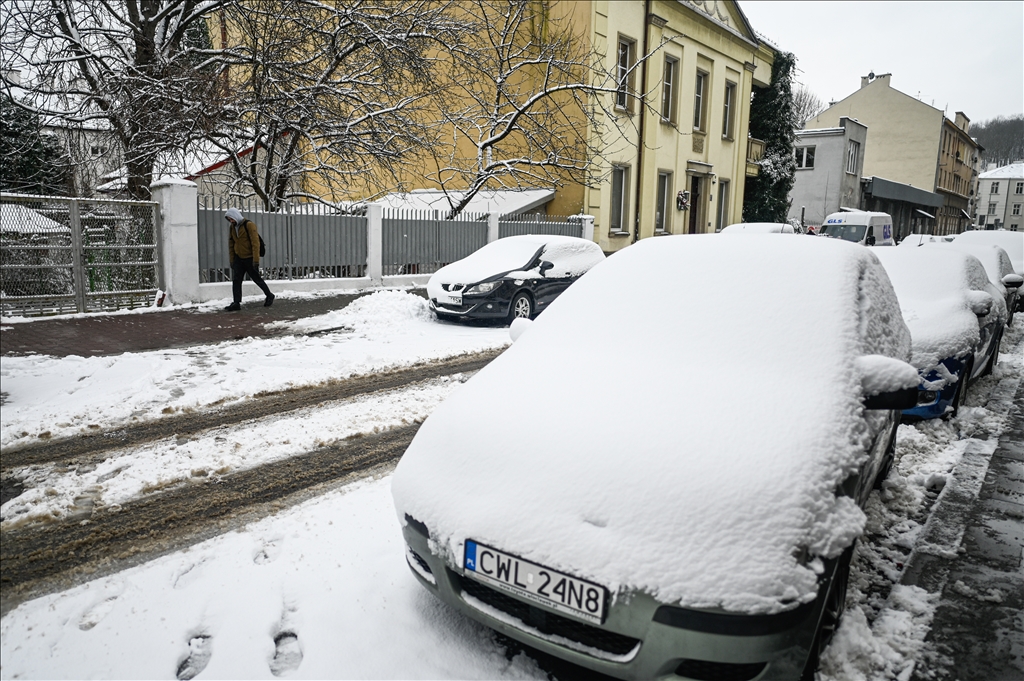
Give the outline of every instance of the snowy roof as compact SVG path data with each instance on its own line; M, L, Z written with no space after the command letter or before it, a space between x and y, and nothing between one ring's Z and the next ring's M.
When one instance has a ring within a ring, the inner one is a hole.
M913 347L912 364L924 373L936 367L939 361L951 357L961 357L976 347L980 340L978 319L970 304L978 291L997 299L1000 294L990 283L981 263L968 253L949 248L940 243L926 243L922 247L878 249L872 251L885 268L898 297L904 320L911 332Z
M497 213L501 215L512 215L525 213L544 205L551 201L555 193L553 189L494 190L484 189L475 195L465 209L466 213ZM406 210L434 210L447 212L450 208L448 197L440 190L421 189L409 192L388 194L374 202L387 208ZM458 193L452 193L452 201L458 200Z
M982 173L979 176L980 179L1024 179L1024 162L1017 162Z
M728 239L712 234L670 236L638 242L601 262L560 295L509 349L457 390L424 422L392 478L396 509L425 523L438 550L459 557L467 538L606 586L614 595L643 590L663 602L744 612L776 612L814 599L818 574L799 558L804 548L812 555L837 556L863 529L864 515L852 499L836 496L837 485L863 461L865 354L910 359L910 339L886 274L869 249L837 240L782 238L771 234ZM916 370L901 364L900 388L919 383ZM744 314L736 315L736 285L744 289ZM640 349L608 361L609 349ZM643 282L643 296L629 282Z
M24 234L53 233L69 233L70 229L65 225L48 218L36 211L15 203L2 203L0 207L0 229L6 232L14 232Z
M214 168L224 165L226 161L226 156L223 150L212 145L204 146L195 145L186 150L176 150L160 154L154 168L153 180L180 179L192 180ZM106 174L101 178L109 181L97 186L96 191L103 193L115 192L124 189L127 185L127 166L122 166L116 170Z

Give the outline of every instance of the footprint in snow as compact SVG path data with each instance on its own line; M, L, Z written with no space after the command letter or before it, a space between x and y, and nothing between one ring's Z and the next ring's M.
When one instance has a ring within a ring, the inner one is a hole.
M194 678L203 671L210 661L212 654L212 637L207 635L198 635L191 638L189 642L189 653L178 665L175 677L181 681L187 681Z
M280 632L274 639L275 647L274 657L269 662L270 670L274 676L281 676L298 669L304 657L296 634L289 631Z
M99 603L88 609L81 617L78 624L78 628L83 631L87 631L92 629L98 624L113 610L117 597L116 595L107 598Z

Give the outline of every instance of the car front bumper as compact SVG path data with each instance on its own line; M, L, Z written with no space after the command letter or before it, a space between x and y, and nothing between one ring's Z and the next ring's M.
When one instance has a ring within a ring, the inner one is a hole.
M493 319L504 318L508 316L510 301L497 299L489 297L481 297L472 299L463 298L465 304L456 306L440 303L435 299L429 299L429 308L437 314L470 319Z
M647 594L639 593L617 599L609 605L606 621L600 626L587 624L532 604L463 576L462 570L432 552L425 527L412 521L403 528L410 568L424 587L467 616L512 639L585 668L622 679L634 680L651 679L663 680L720 678L762 680L799 678L808 655L832 573L833 564L829 562L817 599L811 604L777 616L740 616L709 611L665 607Z

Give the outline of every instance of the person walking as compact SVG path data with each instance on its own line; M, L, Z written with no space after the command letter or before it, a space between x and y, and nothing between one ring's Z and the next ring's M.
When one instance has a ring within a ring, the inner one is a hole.
M242 284L246 274L266 295L264 307L272 306L275 296L259 274L260 241L256 224L252 221L243 217L237 208L232 207L226 211L225 218L230 223L229 234L229 254L232 273L232 284L233 302L224 309L228 311L237 311L241 309L242 291Z

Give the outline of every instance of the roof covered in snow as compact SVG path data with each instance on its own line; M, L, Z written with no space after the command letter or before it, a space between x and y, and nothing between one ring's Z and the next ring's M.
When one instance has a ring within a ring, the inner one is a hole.
M501 190L483 189L473 197L464 212L471 213L497 213L501 215L516 215L530 212L550 202L554 196L554 189L525 189L519 190L505 189ZM431 210L447 212L450 208L450 202L457 202L461 196L456 192L447 195L439 190L422 189L409 192L388 194L374 202L387 208L402 210Z
M1020 179L1024 180L1024 162L1017 162L982 173L979 176L980 179Z

